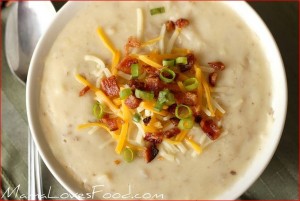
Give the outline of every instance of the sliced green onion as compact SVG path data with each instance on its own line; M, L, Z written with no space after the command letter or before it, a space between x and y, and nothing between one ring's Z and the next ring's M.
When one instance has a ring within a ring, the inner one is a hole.
M162 62L163 66L171 67L175 66L175 60L173 59L164 59Z
M187 64L188 62L187 61L187 57L177 57L176 60L176 64Z
M150 101L154 99L154 92L150 91L152 92L147 92L137 89L135 91L135 96L138 98L140 98L144 100Z
M157 111L161 111L164 105L168 100L167 97L170 92L168 89L166 89L164 90L159 92L158 98L156 103L154 107L155 110Z
M126 88L122 90L121 90L119 94L120 95L120 99L123 100L125 99L132 94L132 90L130 88Z
M167 99L166 103L165 104L169 106L175 103L175 101L174 94L170 92L171 93L168 93L166 97Z
M136 113L133 115L133 116L132 120L137 123L140 122L141 118L140 114Z
M165 12L165 8L163 7L159 7L151 9L150 10L150 14L153 15L160 14Z
M98 102L96 102L93 106L93 112L94 116L98 119L101 119L103 117L104 113L103 106Z
M154 110L158 111L159 113L161 111L164 105L164 102L156 102L155 107L154 105Z
M187 91L191 91L197 89L199 85L199 83L197 79L193 77L193 78L186 79L183 83L184 87Z
M129 148L125 148L123 152L122 151L123 158L125 161L129 163L129 162L133 161L134 157L135 154L134 154L133 150Z
M175 79L176 75L175 72L168 68L163 68L160 73L159 75L160 79L166 83L170 83L171 82ZM163 74L168 74L167 76L166 76ZM171 78L169 78L169 76L170 74Z
M140 70L139 64L132 64L131 67L131 74L133 78L137 78L140 74L141 73Z
M178 124L178 128L181 130L185 130L190 129L193 127L194 123L194 122L193 118L188 118L186 119L181 119Z
M189 106L188 106L182 104L178 105L177 104L175 111L175 116L180 119L184 119L188 118L192 116L192 111Z

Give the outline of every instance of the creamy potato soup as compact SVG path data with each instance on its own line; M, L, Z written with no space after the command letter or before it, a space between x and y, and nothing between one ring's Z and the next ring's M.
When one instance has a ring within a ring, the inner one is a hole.
M53 153L68 173L88 192L96 191L94 199L214 199L242 177L255 155L259 153L268 129L267 125L271 118L271 83L268 71L269 67L260 46L259 38L222 2L133 2L87 2L80 11L61 31L49 53L45 63L40 100L40 120L46 137ZM130 82L135 77L143 81L154 77L163 86L167 86L165 100L156 97L163 97L162 90L140 88ZM139 68L128 66L129 72L123 69L121 63L128 55L138 61ZM159 130L159 135L147 127L147 117L154 119L154 115L156 120L151 128ZM177 109L176 113L168 112L172 103ZM159 62L157 58L168 53L170 58L165 58ZM205 124L210 119L214 122L205 129ZM176 128L169 132L163 132L171 127ZM151 101L157 106L149 108ZM133 100L127 102L129 94ZM125 119L126 110L130 117ZM114 80L107 80L113 74ZM192 55L194 60L185 55ZM194 106L199 106L196 112ZM176 90L168 87L174 86Z

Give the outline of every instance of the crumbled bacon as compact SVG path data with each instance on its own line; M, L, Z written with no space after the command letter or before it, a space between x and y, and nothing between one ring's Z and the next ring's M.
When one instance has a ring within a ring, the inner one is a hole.
M176 99L178 104L182 104L190 106L194 106L196 105L198 100L197 95L191 92L180 92L175 94L175 99Z
M173 128L172 128L166 131L163 131L163 135L167 138L171 138L179 134L180 133L180 129L176 127L175 127Z
M159 91L161 91L162 90L164 86L159 77L152 75L154 76L149 76L145 78L145 86L146 90L153 91L155 95L158 95Z
M219 61L215 61L217 62L210 62L208 63L210 67L218 71L221 71L225 69L225 65L221 62Z
M192 106L190 107L194 116L200 115L201 113L201 106L199 105L194 105L196 106Z
M176 117L172 117L171 119L170 117L170 122L175 126L177 126L180 120Z
M135 37L131 36L132 37L129 37L127 42L125 46L125 51L126 55L128 55L130 50L130 48L134 48L135 47L137 48L141 46L141 42Z
M154 74L158 75L159 74L159 70L149 65L143 65L143 67L146 73L150 74Z
M101 122L107 125L110 130L110 131L114 131L119 129L118 126L118 118L111 118L107 115L105 115L101 120L100 118L100 122Z
M175 110L177 106L177 104L171 104L173 105L169 106L167 110L168 110L168 112L174 115L175 115Z
M149 145L144 152L144 157L147 163L151 162L154 158L158 155L159 151L154 143L153 143Z
M138 60L129 56L126 56L117 66L116 68L121 71L128 74L131 74L131 65L134 64L138 63Z
M146 126L150 123L151 119L151 116L149 116L143 119L144 125L146 125Z
M110 76L112 77L104 78L101 80L101 88L104 92L104 93L110 97L117 96L119 95L119 89L120 91L118 84L117 85L117 80L115 76Z
M131 109L136 109L139 105L141 103L141 99L136 98L134 95L130 95L125 101L125 104Z
M209 82L212 87L214 87L216 84L218 74L215 72L211 73L210 72L208 79L209 77Z
M85 87L79 92L79 96L82 96L86 94L90 89L90 88L91 87L87 86Z
M194 120L196 123L200 123L202 119L201 115L196 115Z
M163 138L163 136L161 132L152 133L148 132L146 132L145 135L144 140L150 142L154 143L155 144L160 144L162 142Z
M140 81L137 79L132 79L129 81L129 85L132 90L138 89L143 90L145 90L145 83L141 81Z
M169 20L165 23L166 27L166 31L168 32L172 32L171 31L175 30L175 23L173 21Z
M176 21L175 23L178 28L183 28L188 26L189 24L189 20L182 18L181 18L177 20Z
M191 69L193 66L196 60L196 59L193 53L190 53L186 55L187 59L187 64L180 64L178 65L181 72L185 72Z
M207 135L211 140L216 140L220 135L221 134L221 130L217 125L212 119L202 119L200 122L200 126L202 129Z

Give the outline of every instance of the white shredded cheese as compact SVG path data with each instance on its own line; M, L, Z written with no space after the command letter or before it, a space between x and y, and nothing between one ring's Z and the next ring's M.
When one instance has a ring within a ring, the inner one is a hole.
M169 41L167 46L166 53L171 53L172 50L176 40L179 35L180 32L178 28L176 28L171 37Z
M166 153L164 149L161 148L159 152L159 156L160 155L167 160L172 161L176 160L175 159L175 156L171 154Z
M137 14L137 39L141 41L143 40L143 30L144 32L143 28L144 26L143 11L141 8L137 8L136 10Z
M183 143L180 143L176 145L177 147L183 154L186 153L187 149L184 145Z
M203 107L203 111L207 116L211 116L211 113L208 109Z
M165 41L166 26L167 25L163 24L161 29L160 36L161 40L160 38L159 45L160 53L163 54L164 54L165 48L165 43L164 45Z
M200 66L201 70L202 71L207 73L211 73L214 72L214 69L210 67L202 66Z
M92 127L88 132L89 135L91 135L95 133L99 128L100 127L94 126L96 127Z
M119 71L117 72L118 76L119 76L127 80L129 80L133 77L132 76L121 71Z
M100 58L90 55L85 55L84 58L85 61L92 61L96 63L98 68L103 71L106 77L108 77L112 76L111 72L107 69L104 63Z
M215 108L216 108L223 114L225 114L225 111L212 97L211 101Z

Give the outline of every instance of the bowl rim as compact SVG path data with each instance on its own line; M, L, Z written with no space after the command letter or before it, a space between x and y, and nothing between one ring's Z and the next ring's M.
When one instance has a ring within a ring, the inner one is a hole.
M287 110L287 95L288 93L285 69L279 49L269 29L261 18L249 4L244 1L235 2L229 1L224 3L237 14L250 29L259 33L263 40L261 41L262 45L269 48L267 53L268 61L271 57L274 61L270 63L275 66L276 74L273 70L271 73L272 77L273 94L272 107L276 109L274 124L268 133L273 133L275 137L270 140L268 144L272 149L264 151L264 157L259 157L264 159L262 163L249 165L245 173L244 177L240 177L229 189L222 193L217 198L217 200L235 199L242 195L259 177L263 172L272 158L277 148L284 128ZM79 200L82 199L78 194L82 189L78 188L71 184L63 173L64 171L59 171L59 167L57 164L53 164L56 160L52 153L49 153L50 149L45 147L45 141L43 136L38 134L40 130L40 125L38 125L38 109L35 107L39 101L38 102L38 97L40 89L37 90L36 83L42 79L35 76L41 74L44 68L39 66L44 63L41 58L45 58L48 52L47 48L43 49L46 45L50 51L51 45L49 41L54 40L60 31L59 27L63 27L82 7L83 2L71 2L69 1L61 8L48 28L39 41L32 57L30 64L26 88L26 107L29 127L32 133L32 137L41 156L44 162L52 174L61 185L72 195ZM252 161L258 161L257 156ZM275 90L278 86L281 90ZM58 33L53 34L55 29ZM275 96L279 99L274 100ZM274 81L276 77L277 82Z

